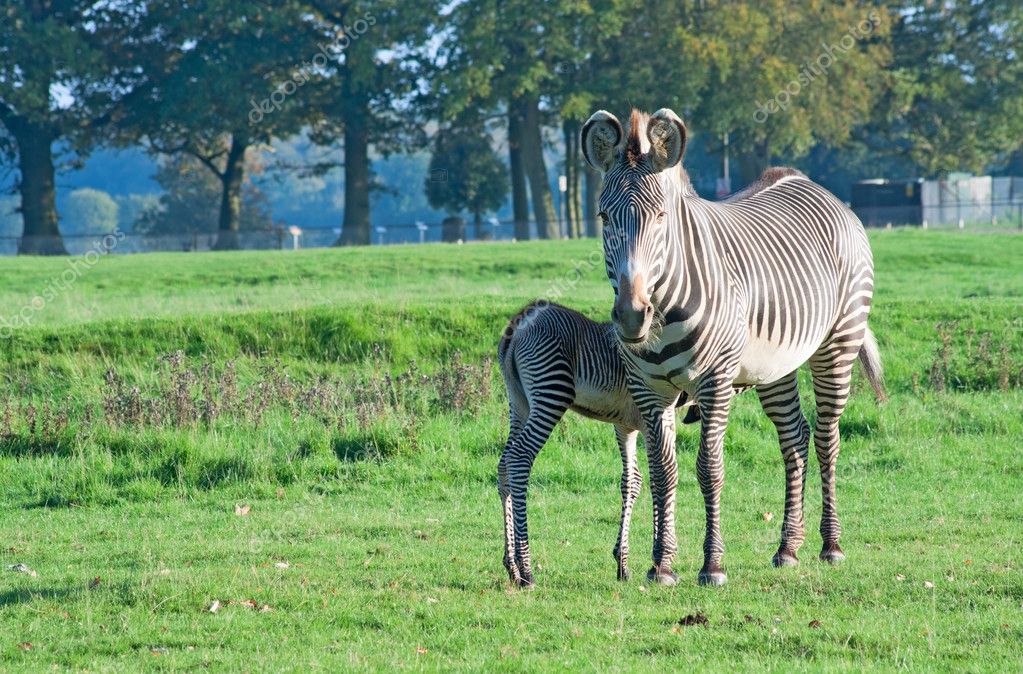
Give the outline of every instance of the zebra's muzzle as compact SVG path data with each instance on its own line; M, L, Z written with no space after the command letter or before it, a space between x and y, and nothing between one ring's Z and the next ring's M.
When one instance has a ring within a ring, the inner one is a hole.
M616 327L620 338L623 342L631 344L639 344L645 341L650 331L654 314L654 308L646 294L645 280L643 274L637 274L631 279L623 273L619 280L619 290L612 311L612 320Z

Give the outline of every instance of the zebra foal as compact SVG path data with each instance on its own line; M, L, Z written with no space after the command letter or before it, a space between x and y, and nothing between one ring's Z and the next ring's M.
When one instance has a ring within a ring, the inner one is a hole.
M512 318L499 343L498 359L509 397L510 431L498 468L500 498L503 504L505 541L504 563L513 584L523 587L533 586L526 513L526 495L531 467L537 455L566 411L571 409L584 416L614 424L622 461L621 495L622 503L620 527L613 553L618 565L618 579L628 579L629 523L642 481L637 464L637 436L643 420L628 391L625 369L611 323L597 323L575 311L559 305L542 301L530 304ZM698 420L698 414L693 406L685 422ZM688 398L681 396L679 406L686 406Z

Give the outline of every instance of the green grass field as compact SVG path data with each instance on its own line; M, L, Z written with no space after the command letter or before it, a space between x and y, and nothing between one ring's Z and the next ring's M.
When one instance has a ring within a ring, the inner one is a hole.
M503 566L496 466L507 428L504 395L492 355L505 320L526 301L547 296L603 319L612 302L597 241L104 258L77 277L66 259L0 259L0 325L10 326L0 343L0 670L122 671L143 669L294 670L322 669L655 670L1020 670L1023 638L1023 236L896 231L871 233L878 271L872 324L885 358L890 401L879 406L861 378L843 421L838 493L848 562L834 569L818 562L819 477L813 468L807 489L808 536L798 569L772 569L782 510L784 474L774 432L751 393L736 401L727 437L723 524L729 585L703 589L694 582L702 559L703 506L694 474L696 427L679 429L678 588L616 582L611 552L617 527L619 460L611 427L573 416L562 423L536 463L530 490L530 533L539 586L530 593L510 590ZM633 529L633 568L645 572L651 536L649 491L643 489ZM686 615L706 615L707 626L680 626Z

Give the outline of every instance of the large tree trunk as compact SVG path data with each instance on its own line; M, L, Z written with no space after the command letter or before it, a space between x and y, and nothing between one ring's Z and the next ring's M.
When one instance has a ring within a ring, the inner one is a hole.
M508 122L509 162L512 196L514 237L518 240L530 240L529 207L525 171L522 157L523 127L522 108L520 103L517 99L509 102Z
M345 178L343 226L338 245L346 246L355 245L371 245L370 205L371 171L369 157L369 113L368 105L362 97L357 97L349 101L351 108L345 117L344 142L344 166Z
M756 143L751 151L743 153L739 160L739 165L741 177L744 187L757 180L760 176L770 165L770 153L768 141L764 140Z
M67 255L59 228L56 206L55 171L52 155L53 132L43 126L19 118L9 122L9 128L18 146L20 178L19 187L24 228L18 249L19 254L40 255Z
M598 204L601 182L599 174L588 166L583 169L585 183L584 216L587 236L601 238L603 234L602 223L597 215L599 208Z
M242 202L242 191L245 174L245 157L248 147L248 141L242 134L234 133L224 170L220 177L222 184L222 194L218 225L218 234L214 250L237 250L239 246L239 236Z
M567 223L569 234L572 238L581 238L584 234L581 209L582 203L580 193L580 169L579 154L580 130L578 122L574 120L563 120L563 132L565 148L565 174L567 185L565 194Z
M540 238L555 239L562 237L555 212L544 159L539 111L537 98L532 96L525 99L522 154L529 184L534 216Z

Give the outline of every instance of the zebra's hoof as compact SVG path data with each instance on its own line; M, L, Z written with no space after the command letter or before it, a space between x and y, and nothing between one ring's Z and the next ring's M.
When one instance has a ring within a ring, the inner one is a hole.
M698 577L699 586L724 586L727 582L727 576L723 571L718 570L716 571L701 571Z
M679 580L677 574L670 569L658 569L657 567L653 567L648 571L647 578L648 582L652 582L664 586L675 586Z
M617 574L617 579L620 581L628 581L631 575L629 570L626 568L619 567Z
M846 557L842 550L837 544L835 544L822 550L820 555L820 559L831 564L838 564L845 561Z
M531 576L527 578L525 577L517 579L516 584L519 589L530 590L535 589L535 581Z
M797 557L794 553L787 551L778 551L772 559L772 563L775 568L790 567L795 567L799 565L799 561Z

